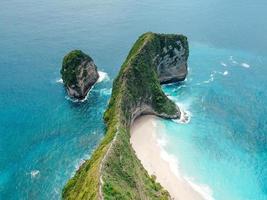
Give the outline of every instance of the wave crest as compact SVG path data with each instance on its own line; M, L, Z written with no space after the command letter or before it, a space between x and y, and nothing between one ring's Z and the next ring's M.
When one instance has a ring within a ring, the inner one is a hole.
M195 181L194 178L185 176L185 175L181 173L179 165L179 159L174 155L168 152L167 151L165 148L168 144L168 138L163 134L162 136L162 134L157 138L157 142L160 148L160 155L163 160L167 162L168 162L170 169L175 176L180 180L187 182L191 187L203 197L203 199L208 200L214 200L213 196L213 192L211 188L207 185L205 184L201 184Z
M63 79L61 78L59 79L57 79L56 82L57 83L63 84Z
M250 68L250 65L247 63L241 63L241 66L245 68Z
M99 77L97 81L97 83L99 83L105 81L109 81L110 79L107 73L102 71L98 71Z
M40 174L40 171L38 170L33 170L30 172L31 178L34 178Z

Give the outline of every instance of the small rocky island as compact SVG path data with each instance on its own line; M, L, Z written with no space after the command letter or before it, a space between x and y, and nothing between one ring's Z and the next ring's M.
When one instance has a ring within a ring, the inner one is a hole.
M161 84L175 82L184 80L187 74L187 61L189 53L187 38L183 35L171 34L158 34L149 32L141 35L130 51L117 76L113 83L112 94L104 118L106 125L106 133L100 144L91 156L91 158L84 163L64 187L62 195L63 199L73 200L86 199L94 200L111 199L121 199L126 200L135 199L139 199L143 200L150 199L156 200L171 199L170 194L157 182L155 177L149 175L137 157L130 143L130 128L134 120L140 115L151 114L170 119L175 118L180 118L181 114L180 109L164 93L161 88Z
M97 71L97 67L94 63L93 59L88 55L87 55L80 50L73 50L64 57L62 65L61 73L63 82L67 90L67 92L69 96L80 100L85 98L88 92L97 81L99 77L99 75Z

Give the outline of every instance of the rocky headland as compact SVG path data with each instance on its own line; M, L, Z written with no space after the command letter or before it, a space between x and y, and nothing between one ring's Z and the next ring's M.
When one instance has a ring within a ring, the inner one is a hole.
M158 34L149 32L141 35L130 51L117 76L113 83L112 95L105 113L104 118L106 125L106 134L98 147L87 161L79 168L74 177L70 179L64 188L62 195L63 199L145 199L171 199L170 194L156 181L155 177L149 175L137 157L130 143L130 129L131 125L136 118L141 115L151 114L166 118L180 118L181 114L179 109L164 93L161 88L161 84L174 82L184 80L187 73L187 61L189 53L187 38L183 35L171 34Z

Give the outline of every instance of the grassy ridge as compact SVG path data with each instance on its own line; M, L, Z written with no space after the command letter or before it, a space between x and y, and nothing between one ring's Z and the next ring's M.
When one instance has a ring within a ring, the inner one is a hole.
M105 199L169 199L170 197L167 191L162 188L159 183L155 182L155 177L150 177L145 170L136 156L130 144L130 125L135 115L143 114L138 109L143 106L149 107L149 109L144 111L168 118L179 117L179 110L173 102L168 99L161 89L154 61L155 57L162 54L162 49L167 45L175 45L176 40L180 40L185 48L188 49L187 38L181 35L170 35L150 33L144 33L137 41L134 45L122 66L120 71L113 83L112 95L107 109L104 116L107 127L105 136L98 148L94 152L90 160L86 161L77 172L75 176L67 183L63 190L63 199L99 199L100 173L101 173L103 182L102 189L102 193ZM101 172L100 168L102 160L105 156L112 142L113 141L112 147L104 160ZM113 140L116 134L116 140Z

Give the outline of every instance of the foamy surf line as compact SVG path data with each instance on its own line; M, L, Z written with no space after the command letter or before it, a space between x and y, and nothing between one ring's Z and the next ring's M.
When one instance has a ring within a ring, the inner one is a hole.
M88 92L84 99L81 100L72 98L68 96L65 96L66 99L70 101L75 103L80 102L80 103L85 102L88 98L90 94L90 93L94 88L95 85L93 85ZM104 82L105 81L109 81L110 79L107 73L102 71L98 71L99 75L99 77L96 83ZM105 89L100 91L106 95L109 95L110 89ZM59 79L55 82L59 83L63 83L63 80L61 79Z
M108 75L109 74L103 71L98 71L99 77L97 81L97 83L104 82L105 81L109 81L110 79ZM58 83L63 84L63 82L62 78L58 78L57 80L56 78L56 83Z
M250 68L250 65L247 63L241 63L241 66L245 68Z
M33 170L29 173L32 179L38 176L39 174L40 176L40 171L35 169L36 170Z
M185 181L206 200L214 200L213 195L213 193L211 189L208 185L196 183L197 182L193 179L195 178L183 176L179 169L179 162L176 156L169 153L168 153L166 149L165 149L168 144L168 140L166 136L164 127L162 125L161 127L157 127L156 131L157 130L161 130L161 133L157 134L157 143L159 144L160 148L160 155L162 158L164 160L169 163L170 168L173 173L179 180L181 180ZM156 119L154 123L158 123L156 121ZM180 104L179 104L180 106L182 105Z
M135 151L137 156L143 165L150 175L154 175L157 177L157 181L166 189L168 190L170 194L173 199L200 200L213 200L211 190L206 190L209 187L198 184L194 182L190 182L183 176L179 170L179 164L178 160L176 156L168 153L165 149L166 146L168 146L168 138L164 134L164 127L161 123L156 117L152 116L143 116L136 120L131 128L131 142L132 146ZM145 132L147 134L142 134Z
M176 102L176 104L179 108L181 113L180 118L181 119L172 119L172 121L173 121L180 124L188 124L191 120L192 115L190 111L189 110L189 104L191 104L187 102L187 105L179 102ZM175 102L177 100L173 97L169 96L169 98Z
M213 195L213 193L211 189L208 185L196 183L194 179L195 178L183 176L179 170L179 162L177 158L173 155L168 153L161 144L164 143L165 143L166 146L166 142L162 142L161 140L163 139L158 139L158 142L161 148L161 152L160 155L162 158L164 160L169 163L170 168L173 173L179 180L183 180L185 181L196 191L206 200L214 200Z
M211 72L210 77L209 79L196 84L197 85L207 84L214 81L215 80L215 76L218 74L223 76L227 76L229 73L229 71L227 70L223 71L225 72L215 71Z
M88 92L84 99L78 100L80 99L75 99L68 96L65 96L66 99L70 101L75 103L80 102L81 102L81 103L86 101L88 98L90 94L90 93L93 89L95 85L94 84Z
M245 62L240 62L240 63L233 59L233 56L230 56L229 61L234 65L240 66L244 68L250 68L250 64L249 64Z
M215 200L213 196L213 192L209 186L208 185L200 184L195 183L193 178L188 177L184 177L186 181L190 184L192 188L202 195L202 197L206 200Z
M99 77L97 81L97 83L99 83L105 81L109 81L110 79L107 73L102 71L98 71Z
M57 83L63 84L63 79L59 78L61 79L57 79L56 82Z

